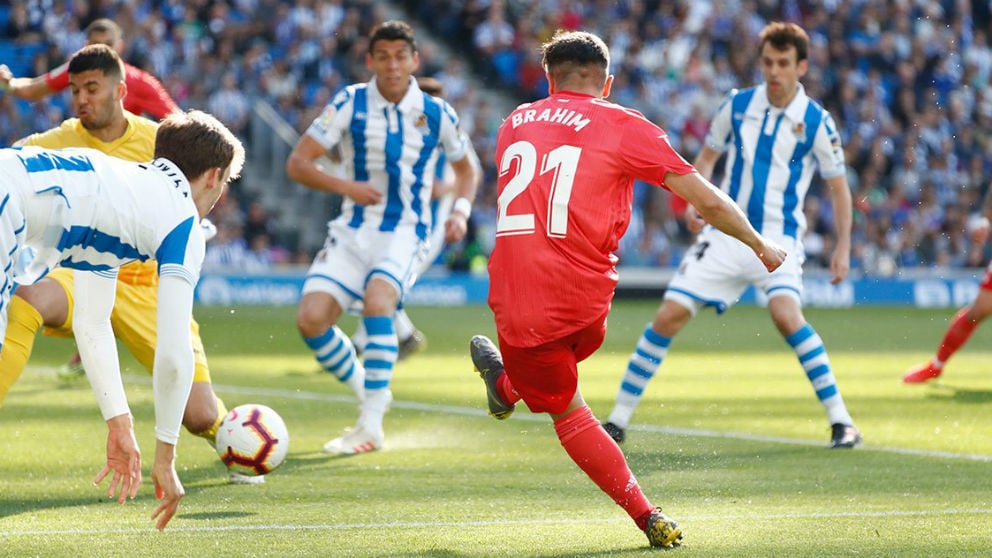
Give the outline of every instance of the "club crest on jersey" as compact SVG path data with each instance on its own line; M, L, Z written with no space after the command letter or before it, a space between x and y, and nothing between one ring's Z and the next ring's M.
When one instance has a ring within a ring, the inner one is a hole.
M802 143L806 143L806 127L804 122L798 122L792 129L792 133L796 138L798 142Z
M414 126L421 135L429 135L430 131L427 120L426 114L422 113L416 118Z

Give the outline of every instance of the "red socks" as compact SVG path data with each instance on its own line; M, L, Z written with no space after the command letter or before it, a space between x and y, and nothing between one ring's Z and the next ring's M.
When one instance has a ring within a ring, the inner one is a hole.
M945 363L969 338L979 323L970 321L967 317L967 308L962 308L955 316L947 330L942 340L936 355L936 357L941 363Z
M501 398L503 402L509 405L513 405L519 401L520 401L521 397L515 390L510 382L508 375L504 373L497 378L496 386L497 395Z
M593 481L634 519L640 529L644 530L647 518L654 508L643 493L630 470L623 454L619 447L601 426L592 413L588 406L583 406L554 422L556 432L564 449L572 459Z

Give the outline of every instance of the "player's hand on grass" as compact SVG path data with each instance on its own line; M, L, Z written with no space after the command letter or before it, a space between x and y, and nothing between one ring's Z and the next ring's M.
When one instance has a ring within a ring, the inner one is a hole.
M119 504L124 504L128 495L133 499L137 494L141 481L141 462L140 451L134 435L132 421L130 415L126 414L108 419L107 458L106 464L94 479L94 484L98 485L113 471L113 475L108 490L108 495L111 499L118 493Z
M774 242L764 237L760 248L754 250L756 254L769 272L773 271L782 265L787 256L786 251Z
M180 500L184 497L185 492L175 469L175 446L159 440L156 443L155 461L152 467L151 475L155 485L155 495L161 502L150 517L156 521L156 528L162 531L178 510Z
M383 197L383 193L368 182L353 181L349 181L347 188L342 193L352 199L356 204L363 205L374 205L380 202Z

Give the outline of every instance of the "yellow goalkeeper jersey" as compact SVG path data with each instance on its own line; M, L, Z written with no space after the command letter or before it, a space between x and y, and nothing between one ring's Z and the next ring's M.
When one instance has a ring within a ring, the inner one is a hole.
M73 147L83 147L95 149L121 159L138 162L151 161L154 157L155 140L158 124L151 120L125 112L128 127L123 136L111 142L105 142L95 137L75 118L65 120L59 127L31 135L19 141L17 145L33 145L55 149ZM157 285L157 263L152 260L142 262L133 262L122 267L119 272L118 280L137 285Z

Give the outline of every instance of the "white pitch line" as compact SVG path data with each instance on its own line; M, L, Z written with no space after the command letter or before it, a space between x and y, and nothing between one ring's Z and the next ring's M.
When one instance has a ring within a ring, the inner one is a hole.
M719 438L796 445L824 447L825 443L821 441L738 432L729 432L670 426L635 424L628 430L691 437ZM261 388L213 384L216 390L226 392L248 395L282 397L296 399L316 400L353 403L355 398L347 395L319 393L285 389ZM967 460L983 462L992 462L992 455L974 454L884 446L864 445L857 451L872 451L926 457ZM471 416L487 416L487 412L481 408L473 408L408 401L394 400L390 406L403 409ZM548 422L548 416L525 413L519 413L512 419L534 422ZM150 380L145 376L144 381L150 384Z
M344 523L297 525L234 525L170 527L168 532L233 532L256 531L328 531L351 530L377 530L401 528L479 527L494 526L621 523L630 519L618 518L588 518L493 520L420 522ZM702 515L680 517L680 522L729 521L745 519L751 521L790 519L832 519L878 517L898 517L970 515L992 515L992 509L977 508L973 509L864 511L860 512L827 512L807 513ZM0 531L0 537L29 536L132 534L154 532L153 527L143 528L92 529L57 529L10 531Z
M627 430L690 437L718 438L806 446L825 447L824 441L764 435L742 432L730 432L671 426L635 424L630 426ZM219 384L214 383L214 389L221 392L266 397L281 397L289 399L323 401L342 403L354 403L356 399L349 395L311 392L291 389L265 388ZM855 451L870 451L923 457L988 462L992 462L992 455L976 454L886 446L875 446L866 444ZM487 416L487 412L481 408L471 408L458 406L394 400L390 405L394 408L468 416ZM548 422L548 416L525 413L517 413L513 419L534 422ZM151 377L144 375L129 374L124 376L128 382L151 385ZM35 370L50 370L42 367L31 367Z

